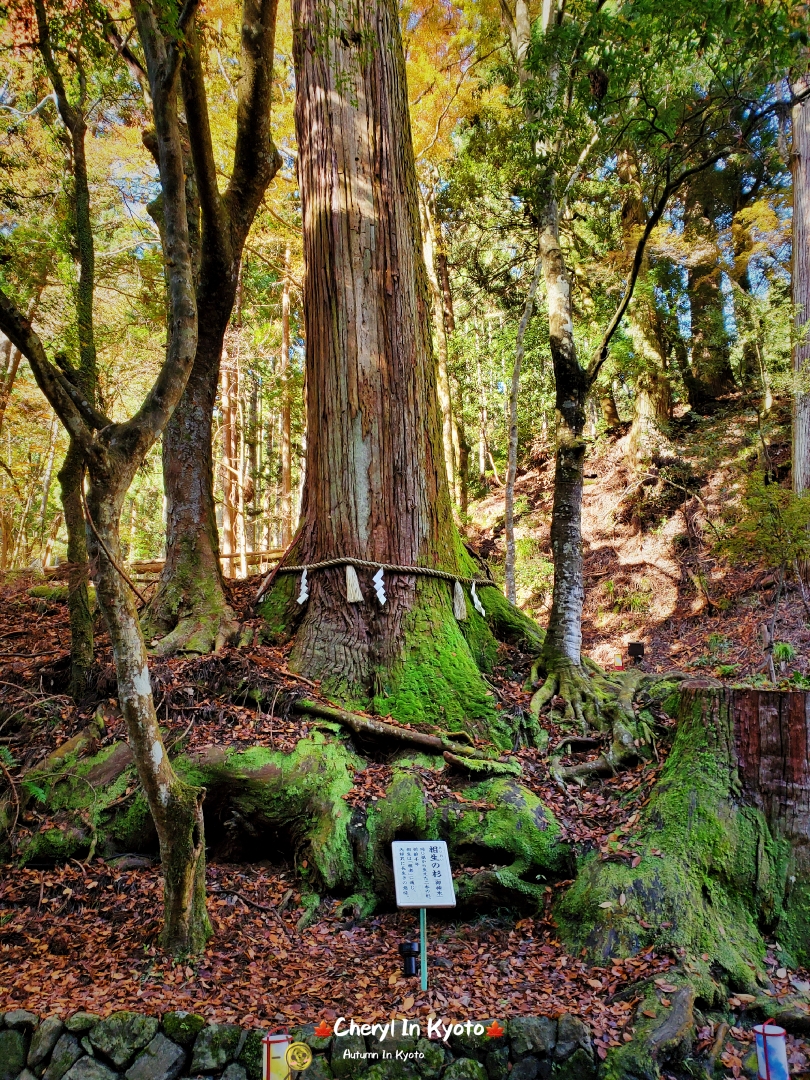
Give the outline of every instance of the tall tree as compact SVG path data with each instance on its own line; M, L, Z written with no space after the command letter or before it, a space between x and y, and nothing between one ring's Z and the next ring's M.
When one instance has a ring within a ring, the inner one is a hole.
M795 314L794 340L792 353L793 369L798 383L793 398L792 475L793 490L799 495L810 489L810 389L807 385L810 352L810 101L804 100L794 106L792 113L792 136L791 167L793 183L792 248L792 298ZM798 81L798 91L805 92L810 86L810 76Z
M80 29L76 40L63 44L75 69L76 97L70 101L65 79L52 47L50 24L44 0L35 0L39 50L56 99L59 116L66 133L66 156L71 178L69 201L72 208L71 232L78 272L75 290L75 308L78 343L78 363L70 367L70 377L87 400L95 406L98 402L96 347L93 315L95 255L91 217L86 149L87 73L85 68L88 58ZM65 523L68 537L67 556L69 564L68 601L71 636L71 664L70 693L76 699L87 694L88 678L93 661L93 622L88 593L88 558L81 490L83 482L84 464L82 447L72 438L58 475Z
M185 392L168 425L163 440L163 468L167 507L166 560L157 592L150 605L145 624L147 636L161 638L156 650L161 655L177 650L205 652L224 643L238 629L224 593L213 489L212 419L218 385L224 338L235 302L242 251L262 199L281 162L271 135L272 79L277 0L243 0L241 22L241 75L238 85L236 136L230 178L224 194L220 193L208 109L200 36L192 32L182 69L182 90L201 219L199 273L196 285L199 333L194 364Z
M444 460L430 322L431 307L421 242L418 200L398 14L393 0L362 0L348 9L334 0L295 0L293 10L298 168L304 221L307 418L306 474L300 531L285 563L294 566L348 558L469 575L477 571L454 528ZM455 620L453 580L393 571L384 573L385 604L377 599L371 578L375 567L359 569L360 600L347 591L352 576L341 565L308 573L308 597L295 604L301 581L293 574L275 576L262 611L276 633L296 636L289 663L345 702L442 727L463 719L472 731L508 739L460 626L465 626L480 660L493 643L482 617L461 596L464 620ZM512 631L539 643L539 630L508 606L495 588L480 589L493 621L510 621Z
M632 753L632 739L621 711L603 708L604 694L594 691L594 668L581 655L581 620L584 592L581 524L586 402L631 300L650 236L675 196L703 172L746 146L746 141L775 110L759 98L773 77L772 55L766 63L760 58L787 41L785 13L775 7L766 14L715 2L702 5L699 15L690 3L673 3L664 9L649 0L633 0L619 9L600 0L566 5L545 0L533 35L526 0L519 0L514 9L501 5L530 134L525 139L527 166L522 195L531 207L538 227L549 318L549 341L555 378L557 441L551 532L554 584L548 628L538 667L547 677L532 701L535 711L557 693L567 700L567 714L581 723L613 727L615 756ZM563 207L577 200L577 182L585 165L615 169L616 141L637 152L645 213L629 264L622 296L586 365L580 361L574 325L573 281L566 252Z
M146 653L131 586L121 570L120 513L127 490L148 451L161 434L182 393L194 359L197 336L197 318L188 225L183 151L177 104L179 74L185 34L197 6L192 2L167 23L165 7L141 0L133 8L147 67L163 205L164 257L168 298L168 332L165 360L136 414L124 422L114 422L93 405L73 380L50 361L42 340L5 290L0 290L0 328L28 360L38 385L82 453L87 472L87 499L79 492L89 531L89 552L98 601L109 630L118 684L118 696L138 772L159 837L164 877L164 944L171 949L200 949L210 931L205 909L205 855L202 810L203 790L180 781L168 758L155 712Z

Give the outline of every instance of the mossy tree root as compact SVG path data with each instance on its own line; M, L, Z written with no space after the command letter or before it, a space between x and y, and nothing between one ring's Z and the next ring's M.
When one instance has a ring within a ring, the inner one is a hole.
M192 548L183 551L171 566L166 565L157 591L140 617L141 627L147 642L153 642L151 652L159 658L179 653L204 654L218 651L236 638L240 627L233 610L228 603L218 566L210 565Z
M151 638L155 643L150 650L153 655L160 658L175 655L179 653L204 655L213 652L219 652L237 637L240 627L231 608L226 605L225 609L203 614L195 613L182 618L172 630L159 639ZM148 635L151 626L148 622L144 627L144 633Z
M372 717L363 716L357 713L299 698L294 707L299 712L336 722L356 733L380 739L393 740L441 754L454 765L466 761L468 771L515 772L515 763L504 763L492 760L489 755L474 748L443 737L427 734L416 730L401 728ZM505 765L510 766L505 769L497 767ZM518 764L516 772L521 771Z
M308 892L348 897L343 906L361 918L381 902L394 903L390 842L399 838L445 839L455 863L476 867L457 881L459 901L469 907L487 906L493 901L532 908L544 898L545 880L571 876L570 856L553 814L512 776L454 775L449 780L465 801L449 796L432 803L425 795L423 775L448 769L440 753L412 748L393 761L393 777L376 803L352 807L347 798L365 763L346 740L315 730L289 753L262 747L236 752L213 747L194 755L181 755L172 762L178 778L177 795L190 797L178 808L179 872L173 886L180 897L202 897L200 880L182 868L205 865L186 856L195 843L199 791L205 788L205 831L213 850L232 858L264 858L295 861ZM47 858L61 861L87 853L96 834L98 852L108 859L121 852L155 852L157 840L142 793L126 796L137 784L130 751L121 742L77 762L72 755L50 779L41 808L50 822L17 853L23 860ZM467 756L456 761L488 768L495 763ZM167 876L173 873L173 851L162 851Z
M598 760L564 768L560 767L560 756L552 757L551 774L559 781L575 780L581 782L590 776L613 775L622 768L635 763L639 758L640 739L633 707L634 696L644 676L640 670L633 670L610 677L593 661L577 666L567 661L546 667L546 679L533 695L530 706L531 714L537 719L542 709L558 696L564 701L563 720L576 725L581 736L586 737L592 731L610 733L609 749ZM540 670L538 662L532 672L538 675Z

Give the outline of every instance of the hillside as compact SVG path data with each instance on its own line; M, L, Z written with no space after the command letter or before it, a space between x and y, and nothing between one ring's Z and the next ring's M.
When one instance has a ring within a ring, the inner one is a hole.
M754 675L764 660L758 626L772 617L776 577L755 564L733 566L715 552L718 532L739 498L741 486L754 469L763 467L763 439L771 468L781 483L789 484L790 416L788 403L779 402L761 427L757 416L757 401L737 395L722 402L713 414L703 416L677 406L665 463L639 476L627 464L628 425L593 442L587 458L583 511L585 602L583 617L583 650L603 666L611 666L620 652L627 662L627 642L636 641L645 644L644 670L661 672L671 668L743 679ZM552 577L549 537L554 465L550 448L536 446L530 467L520 471L516 483L517 601L543 625L551 595ZM780 604L775 640L791 643L797 654L784 673L808 674L808 617L795 579L790 579ZM483 554L502 564L504 507L502 491L495 486L490 496L474 503L470 509L472 541Z

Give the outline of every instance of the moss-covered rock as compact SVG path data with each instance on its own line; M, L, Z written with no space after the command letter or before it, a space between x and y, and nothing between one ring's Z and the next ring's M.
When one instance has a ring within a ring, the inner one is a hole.
M248 1032L242 1048L236 1061L245 1069L248 1080L263 1080L263 1043L264 1031L255 1029Z
M162 1028L167 1037L183 1047L190 1047L194 1042L198 1034L207 1025L204 1017L199 1014L182 1011L166 1012L162 1018Z
M361 1035L347 1034L333 1037L330 1063L334 1077L352 1079L362 1073L366 1073L375 1059L368 1056L369 1052Z
M507 1046L499 1049L490 1051L486 1056L484 1062L489 1080L505 1080L509 1073L509 1050Z
M66 1020L65 1025L68 1031L77 1034L84 1034L93 1028L101 1019L100 1015L90 1012L80 1011L75 1013Z
M596 1080L598 1074L596 1064L592 1055L578 1047L571 1057L560 1063L556 1063L552 1070L552 1077L556 1080Z
M25 1066L26 1056L26 1045L24 1032L8 1028L0 1032L0 1080L15 1080Z
M557 1034L557 1022L550 1017L515 1017L509 1020L508 1029L508 1035L513 1059L518 1060L528 1055L537 1055L541 1057L550 1057L556 1044Z
M102 1054L120 1070L130 1064L140 1050L144 1049L157 1032L159 1024L156 1018L145 1016L129 1011L119 1011L99 1022L90 1032L89 1039L94 1049Z
M237 1056L242 1036L241 1030L237 1025L225 1024L209 1024L200 1031L195 1040L192 1054L191 1073L209 1073L223 1069L228 1064Z
M293 1029L290 1036L295 1040L303 1042L308 1046L316 1053L325 1053L328 1055L332 1042L332 1036L319 1036L315 1034L315 1025L310 1023Z
M438 1042L424 1038L418 1040L416 1050L422 1056L415 1059L415 1063L418 1073L426 1080L436 1080L444 1065L446 1057L445 1050Z
M471 1058L459 1058L447 1066L443 1075L445 1080L488 1080L486 1071L483 1065L475 1059Z

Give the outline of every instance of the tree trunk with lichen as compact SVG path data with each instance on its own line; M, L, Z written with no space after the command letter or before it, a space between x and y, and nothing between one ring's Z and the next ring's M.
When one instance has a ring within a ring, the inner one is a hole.
M71 230L75 244L77 271L75 294L76 331L78 340L78 363L75 367L63 356L59 362L69 379L93 405L97 404L98 394L96 352L93 314L95 262L86 153L85 88L80 80L79 101L71 103L51 46L48 16L43 0L36 0L35 6L37 21L39 50L56 98L60 119L66 130L70 147L68 192L71 211ZM84 455L76 442L72 439L58 475L65 523L68 537L67 554L70 565L68 603L71 638L70 695L78 700L87 695L89 674L93 661L93 620L89 605L87 552L84 515L81 503L84 473Z
M349 14L330 0L297 0L293 13L297 95L298 167L304 226L307 412L307 460L300 530L286 563L301 566L343 556L406 566L422 566L468 576L478 571L455 530L446 474L431 336L429 287L423 258L417 191L398 16L392 1L364 0ZM377 601L369 570L358 570L362 602L348 603L344 567L309 573L309 600L297 605L298 576L278 574L262 608L273 632L296 636L289 663L341 702L442 729L462 721L472 733L506 743L510 737L478 668L494 660L495 642L488 627L466 599L468 619L459 623L453 613L453 582L402 573L385 573L385 604ZM509 622L539 643L540 633L493 588L481 587L481 599L494 621Z
M95 529L89 544L95 568L94 579L98 599L109 629L117 680L119 705L127 726L128 740L158 836L164 884L164 918L161 942L168 951L200 952L211 932L205 905L205 846L202 807L205 789L182 781L173 769L164 746L154 706L147 657L132 592L113 563L121 564L119 529L121 507L129 482L125 463L118 469L93 477L88 496L88 506ZM119 464L111 453L110 464Z

